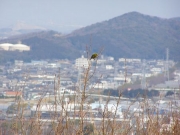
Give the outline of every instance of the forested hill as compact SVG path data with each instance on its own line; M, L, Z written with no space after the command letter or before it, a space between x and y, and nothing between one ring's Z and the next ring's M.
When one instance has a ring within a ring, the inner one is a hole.
M77 30L68 35L62 35L59 33L53 31L33 33L12 38L7 39L0 42L16 42L20 40L25 44L30 45L32 49L29 53L22 53L20 58L32 59L59 58L57 59L66 58L73 59L81 55L80 52L85 50L87 45L91 46L93 51L97 51L103 47L103 54L115 57L117 59L120 57L150 59L161 59L165 58L165 51L168 47L170 51L170 59L180 61L180 18L176 18L166 19L145 15L136 12L132 12L114 18L109 20L91 25ZM2 57L2 53L4 58L7 57L2 51L1 54ZM9 54L8 54L8 59L11 59ZM14 59L17 57L13 57Z
M104 54L111 55L117 58L122 57L133 58L131 57L138 58L165 58L165 51L168 46L170 51L170 55L171 59L180 60L180 18L164 19L141 14L136 12L131 12L103 22L99 23L77 30L72 33L67 37L70 42L78 48L83 49L84 45L88 43L92 44L93 48L97 49L102 46L104 47Z

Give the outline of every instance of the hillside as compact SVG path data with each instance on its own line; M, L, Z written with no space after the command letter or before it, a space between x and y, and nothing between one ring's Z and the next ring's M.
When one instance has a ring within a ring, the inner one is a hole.
M15 52L9 51L0 51L0 62L11 61L13 61L17 59L20 60L30 61L31 60L50 59L72 59L75 57L81 56L78 50L73 48L72 44L70 44L65 38L64 39L60 33L52 31L42 31L42 32L26 34L27 35L22 35L11 37L10 39L2 40L0 43L5 42L16 43L19 41L23 42L22 43L27 45L30 46L31 50L29 52L25 52L13 51Z
M70 42L74 45L83 50L84 44L90 43L90 38L92 39L91 42L92 45L95 50L102 46L104 47L104 54L113 56L116 58L123 57L145 58L149 59L154 58L165 58L165 49L168 47L170 50L170 55L171 59L180 60L180 52L179 54L180 48L180 18L166 19L161 19L161 18L144 15L136 12L131 12L115 18L83 28L76 31L67 36Z
M27 53L21 53L22 56L19 58L30 59L38 59L55 58L62 59L64 58L73 59L80 56L80 52L86 50L86 45L90 45L93 51L97 51L101 48L103 48L103 54L115 57L117 59L120 57L134 58L159 59L165 59L165 51L168 46L170 53L170 59L180 61L180 23L180 18L164 19L141 14L136 12L131 12L106 21L94 24L77 30L68 35L62 35L59 33L52 31L34 33L13 37L5 40L1 40L0 43L5 42L16 42L20 40L25 44L31 46L32 50ZM0 52L0 55L5 57L7 53L5 52ZM13 57L7 59L15 59L19 57L17 57L13 53ZM8 51L8 58L11 55ZM21 55L18 52L17 55Z

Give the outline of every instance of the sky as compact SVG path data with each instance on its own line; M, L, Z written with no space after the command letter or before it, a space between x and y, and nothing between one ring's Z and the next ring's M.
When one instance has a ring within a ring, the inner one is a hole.
M104 21L122 15L122 14L134 11L140 12L140 13L158 17L165 18L180 17L180 0L0 0L0 28L4 28L9 27L18 23L23 23L31 25L35 25L55 30L64 32L69 31L90 25L95 23Z

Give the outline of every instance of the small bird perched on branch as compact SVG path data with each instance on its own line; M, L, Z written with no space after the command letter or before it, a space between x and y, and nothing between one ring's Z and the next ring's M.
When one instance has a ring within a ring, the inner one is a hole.
M98 56L97 52L96 54L95 52L94 55L93 53L90 59L90 60L93 59L95 60Z

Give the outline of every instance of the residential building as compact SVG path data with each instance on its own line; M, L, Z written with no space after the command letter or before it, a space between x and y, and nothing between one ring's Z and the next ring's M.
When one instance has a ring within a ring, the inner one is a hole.
M83 54L82 57L75 60L75 66L78 68L88 68L89 65L88 60L87 58L84 58Z

